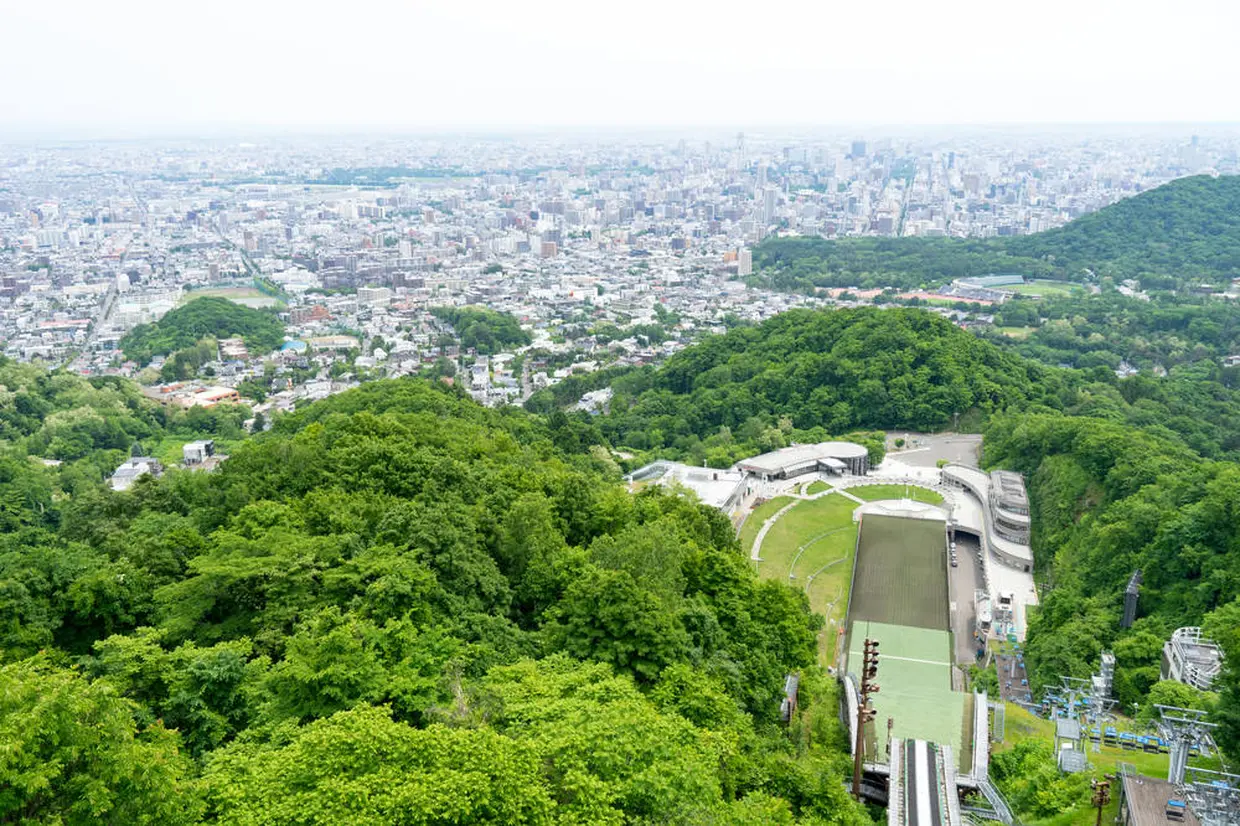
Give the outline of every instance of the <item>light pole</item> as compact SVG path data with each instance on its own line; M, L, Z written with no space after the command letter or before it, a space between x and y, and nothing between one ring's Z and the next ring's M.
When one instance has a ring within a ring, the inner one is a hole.
M864 745L864 725L875 718L875 712L869 705L870 694L879 692L879 685L873 681L877 674L879 641L866 638L864 645L864 649L858 705L856 737L854 756L853 794L856 799L861 800L861 785Z
M1092 805L1097 808L1096 826L1101 826L1102 814L1103 808L1110 800L1110 779L1104 779L1100 781L1095 779L1091 781L1092 795Z

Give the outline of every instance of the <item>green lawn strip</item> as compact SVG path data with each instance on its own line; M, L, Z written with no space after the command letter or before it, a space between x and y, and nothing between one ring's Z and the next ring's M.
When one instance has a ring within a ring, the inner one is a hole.
M867 485L851 486L847 489L849 493L863 500L870 501L907 498L917 501L932 504L942 504L943 500L941 495L932 490L914 485L892 484L873 484Z
M1067 282L1051 280L1034 280L1023 284L1006 286L1001 289L1024 295L1057 296L1071 295L1074 290L1082 289L1080 286Z
M825 551L819 558L826 561L812 569L806 569L804 575L798 572L798 582L805 583L808 576L813 575L813 580L804 585L812 610L826 617L820 648L820 655L825 655L824 663L832 661L834 655L835 637L846 616L855 544L855 528L832 536L831 559Z
M186 444L199 440L182 436L166 436L157 440L149 440L143 445L147 455L156 458L167 468L177 467L183 459L182 447ZM234 449L241 444L241 440L227 440L214 438L216 453L227 455ZM208 439L213 438L208 436L202 439Z
M1139 773L1155 777L1166 777L1170 758L1167 754L1149 753L1137 750L1127 750L1102 744L1099 752L1094 752L1092 743L1087 743L1086 753L1095 775L1114 774L1118 769L1118 763L1128 763L1133 765ZM1052 745L1055 727L1053 721L1036 717L1025 709L1012 703L1005 703L1005 741L992 747L994 752L1001 752L1011 749L1022 740L1031 738L1040 739ZM1135 730L1140 727L1133 724L1124 725L1122 721L1116 727L1121 730ZM1195 758L1193 764L1201 764Z
M823 554L838 553L839 543L845 541L842 530L839 534L831 532L852 527L852 513L856 504L842 496L828 495L815 500L800 502L775 522L765 536L760 552L762 559L759 568L761 576L789 581L789 572L798 573L797 585L803 584L802 576L813 572L831 558ZM798 558L798 549L815 539L801 556L805 560ZM797 563L797 570L793 571L794 559Z
M785 506L795 501L792 497L785 496L776 498L764 503L753 510L745 520L739 538L742 548L747 558L750 554L755 538L765 521Z
M851 517L856 504L842 496L828 495L815 500L800 502L773 524L763 541L759 571L762 576L805 588L812 610L825 616L827 620L819 639L820 662L826 664L833 661L838 630L846 614L857 528ZM759 507L747 519L741 533L741 544L748 556L758 531L765 520L795 499L780 497ZM789 580L790 569L796 574L796 580Z
M806 492L807 495L813 495L825 491L831 487L821 480L816 480L808 485Z

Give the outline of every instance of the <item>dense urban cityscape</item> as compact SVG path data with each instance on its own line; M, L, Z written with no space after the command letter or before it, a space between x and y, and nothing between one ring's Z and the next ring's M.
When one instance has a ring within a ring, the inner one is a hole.
M768 290L754 279L753 247L769 235L997 238L1037 233L1184 175L1240 172L1236 133L1180 134L1163 129L1149 135L963 132L935 139L738 134L689 139L453 138L121 142L0 146L0 338L9 357L69 367L85 375L137 376L154 386L165 356L156 356L147 372L117 349L123 335L198 296L224 296L252 307L276 307L287 322L287 342L274 353L247 353L237 342L172 391L185 404L210 401L210 388L261 387L255 409L268 413L354 385L360 377L395 377L423 372L445 358L480 402L520 403L536 390L599 367L658 363L705 333L768 318L793 307L834 303L843 290L807 295ZM482 306L514 315L533 340L519 347L460 347L451 325L427 312L429 307ZM844 304L872 299L881 289L844 294Z

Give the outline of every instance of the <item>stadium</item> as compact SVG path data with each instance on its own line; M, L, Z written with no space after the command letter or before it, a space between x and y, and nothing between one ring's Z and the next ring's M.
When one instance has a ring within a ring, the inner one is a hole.
M845 687L843 709L854 743L863 644L866 639L877 640L880 646L878 680L882 689L870 698L876 715L863 732L866 773L888 776L893 764L888 752L894 742L923 742L933 744L955 786L976 787L985 784L988 764L987 697L954 690L953 655L948 579L947 523L923 507L905 516L871 510L860 514L846 630L845 655L840 667Z

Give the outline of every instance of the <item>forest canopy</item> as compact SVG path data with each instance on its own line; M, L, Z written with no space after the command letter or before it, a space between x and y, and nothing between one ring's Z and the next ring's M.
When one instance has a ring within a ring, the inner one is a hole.
M814 674L818 624L801 592L756 577L724 516L687 498L654 490L631 496L588 446L558 447L553 425L518 409L489 410L439 383L409 379L374 383L311 405L239 444L215 474L171 471L118 494L96 483L63 495L61 470L30 462L17 441L5 443L7 531L0 535L0 712L0 775L13 780L0 794L0 819L39 823L637 823L870 824L870 817L845 792L846 757L833 684ZM804 670L803 707L788 729L777 723L784 676ZM35 422L14 421L16 430L37 433Z
M272 311L252 309L223 298L207 296L194 299L166 314L157 322L136 326L120 340L119 345L127 358L145 366L154 357L193 347L204 337L217 338L242 337L251 353L265 353L277 348L283 339L284 327Z
M510 314L479 307L434 307L429 311L452 326L463 349L471 349L483 355L492 355L507 349L530 344L532 339L528 333L520 328L519 322Z
M814 237L768 238L754 249L754 264L761 282L780 290L805 291L820 287L914 287L938 285L960 277L1015 273L1030 278L1051 278L1076 282L1106 277L1176 284L1201 283L1223 284L1240 275L1240 176L1201 176L1181 178L1076 219L1062 227L1029 235L987 239L922 238L847 238L833 240Z
M942 429L968 414L983 415L1017 404L1052 402L1060 383L1057 372L1026 361L959 328L939 316L919 310L864 308L833 311L792 310L754 327L737 328L722 336L711 336L675 355L659 370L628 373L613 379L612 414L596 418L597 426L612 445L670 452L725 467L742 457L784 446L790 441L820 441L829 437L887 428Z

